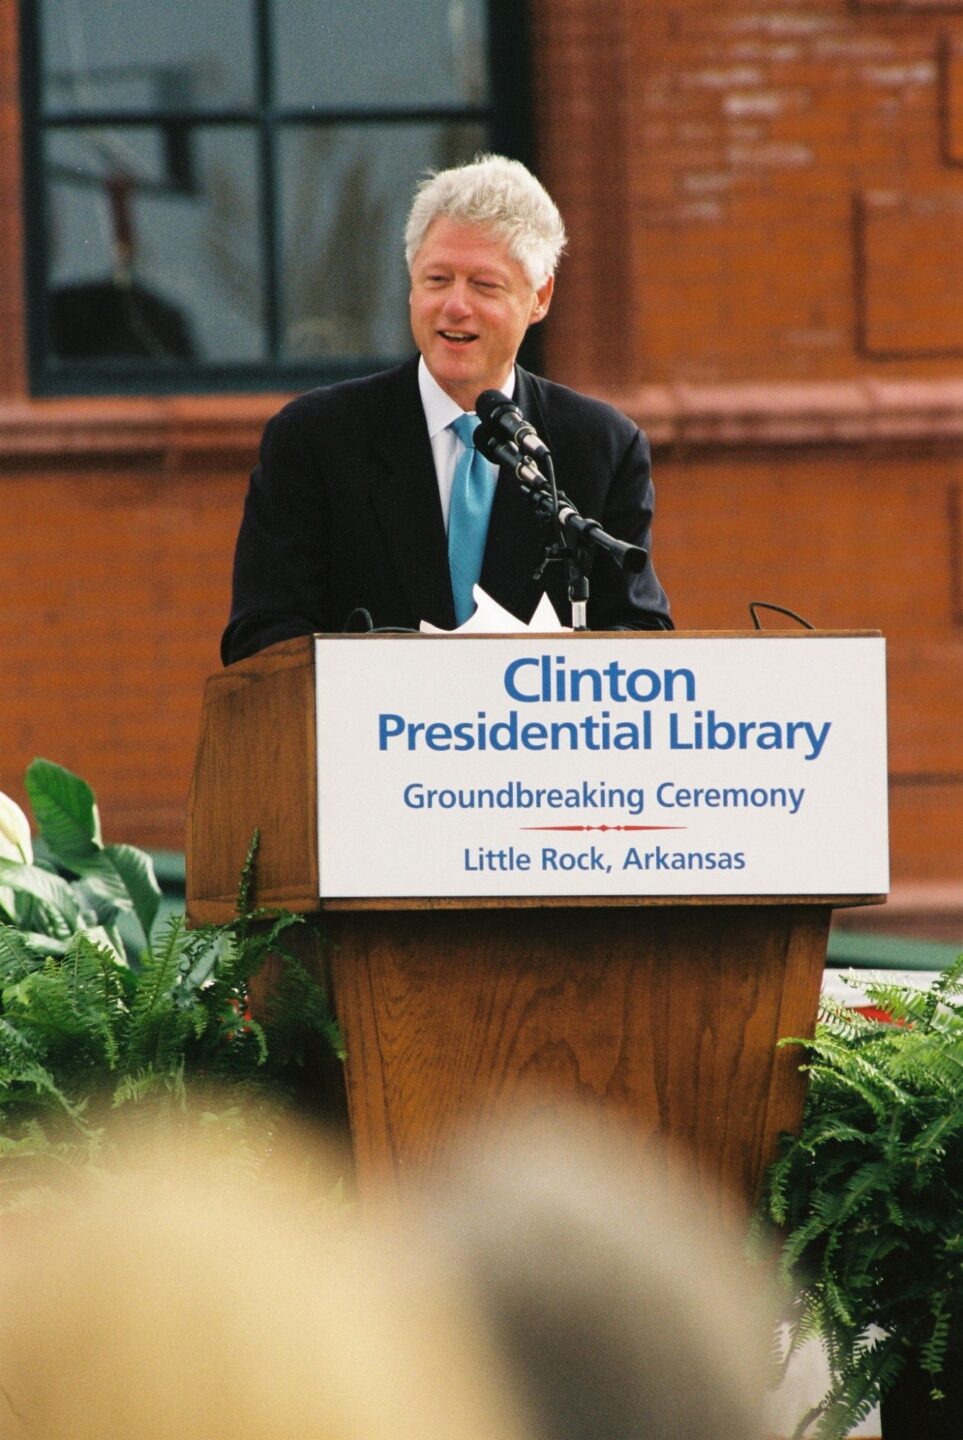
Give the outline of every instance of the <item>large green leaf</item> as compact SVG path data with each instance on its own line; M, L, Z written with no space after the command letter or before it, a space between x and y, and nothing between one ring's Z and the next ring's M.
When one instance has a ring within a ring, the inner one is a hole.
M87 883L87 888L101 899L110 901L119 909L132 909L132 902L125 884L114 863L108 856L105 849L93 849L89 854L76 856L69 864L68 868Z
M96 923L104 925L113 925L122 911L130 909L130 901L124 896L116 898L98 883L78 880L72 883L79 904L87 916L89 923Z
M63 927L67 927L68 933L77 928L82 914L77 899L69 883L60 877L40 868L0 858L0 885L10 886L14 891L30 895L43 906L45 919L52 919L54 923L53 933L59 935L63 933Z
M55 856L69 869L75 868L76 863L88 858L102 846L99 812L93 791L81 778L56 763L38 757L26 770L25 784L40 832Z
M56 911L52 921L50 907L27 890L14 890L14 912L12 922L23 934L33 932L39 935L51 936L55 934L65 941L72 932Z
M146 944L150 944L151 931L160 906L161 892L150 856L136 847L125 844L113 844L106 847L104 854L111 861L122 881L144 933Z
M61 956L65 953L70 937L59 937L39 932L24 930L20 932L25 943L36 958L41 959Z

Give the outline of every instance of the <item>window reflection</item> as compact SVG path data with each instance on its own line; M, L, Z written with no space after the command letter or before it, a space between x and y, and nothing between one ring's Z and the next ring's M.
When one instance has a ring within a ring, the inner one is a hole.
M156 0L42 0L40 33L43 57L43 105L47 113L107 111L195 110L215 107L250 106L255 99L254 23L251 0L196 0L192 3L160 3Z
M283 350L287 358L401 356L411 348L407 309L408 282L403 253L403 229L410 196L421 172L471 157L483 143L484 131L477 125L371 125L289 129L283 136L281 151L281 210Z
M167 167L162 133L153 128L125 127L122 131L52 132L47 145L50 204L50 344L59 359L141 356L159 360L262 358L265 353L260 255L256 144L252 132L231 127L196 127L188 133L191 184L182 184Z
M292 108L467 106L482 103L488 94L486 6L481 0L419 0L417 7L394 0L366 0L362 3L320 3L316 0L285 0L273 10L279 103Z
M410 351L402 231L411 192L421 173L466 159L486 147L495 113L487 64L490 0L357 0L191 0L191 5L150 0L23 0L25 52L37 65L24 71L30 305L47 320L32 329L31 375L41 389L177 388L200 384L307 382L376 368Z

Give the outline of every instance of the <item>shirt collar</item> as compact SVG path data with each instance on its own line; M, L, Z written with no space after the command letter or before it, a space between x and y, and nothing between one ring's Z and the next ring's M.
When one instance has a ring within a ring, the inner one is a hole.
M432 375L423 357L419 357L418 380L420 393L430 438L434 437L449 426L463 412L460 406L445 392ZM510 399L514 397L516 374L514 366L505 384L500 390Z

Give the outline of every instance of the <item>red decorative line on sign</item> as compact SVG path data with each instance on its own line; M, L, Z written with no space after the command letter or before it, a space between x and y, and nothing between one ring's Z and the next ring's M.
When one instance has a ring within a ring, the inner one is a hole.
M572 824L568 825L518 827L523 830L530 831L587 832L592 831L606 832L611 831L629 831L633 832L650 831L683 830L689 827L679 826L653 825L634 825L630 824L620 825L591 825Z

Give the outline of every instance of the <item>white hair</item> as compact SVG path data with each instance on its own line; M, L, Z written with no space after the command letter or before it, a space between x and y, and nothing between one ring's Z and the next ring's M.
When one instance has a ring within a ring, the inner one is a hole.
M553 274L567 238L561 214L543 186L521 162L497 155L480 155L470 163L426 175L416 191L405 228L405 252L409 271L433 220L443 216L459 222L487 227L508 244L509 253L522 266L536 291Z

